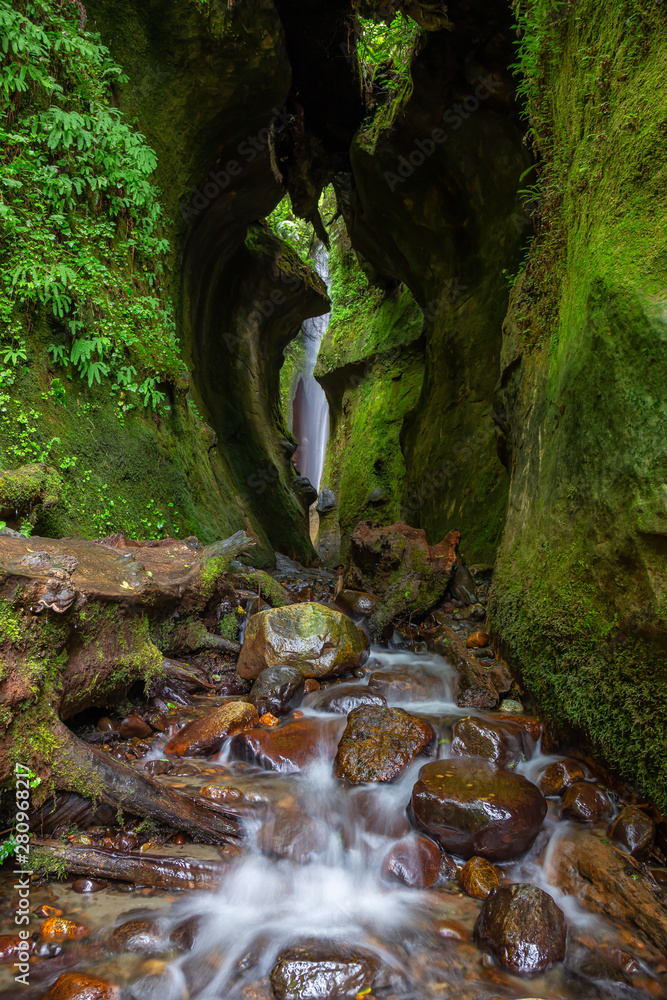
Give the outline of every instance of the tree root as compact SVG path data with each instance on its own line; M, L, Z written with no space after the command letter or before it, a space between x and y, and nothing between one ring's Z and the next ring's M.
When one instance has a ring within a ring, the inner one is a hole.
M58 724L55 734L60 744L58 760L54 761L53 770L56 788L62 791L74 791L132 814L150 818L178 830L185 830L194 838L204 842L221 843L233 843L242 835L238 822L232 818L219 806L169 788L130 766L114 759L102 751L85 743L73 734L63 724Z

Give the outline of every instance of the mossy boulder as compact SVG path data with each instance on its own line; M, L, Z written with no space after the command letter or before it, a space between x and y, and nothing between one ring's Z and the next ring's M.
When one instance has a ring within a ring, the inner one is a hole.
M37 507L45 508L53 506L58 500L62 490L62 478L57 470L41 463L36 463L23 466L15 470L0 470L0 517L9 519L29 517Z
M368 656L369 643L364 633L347 617L334 609L315 603L298 603L287 607L261 611L249 619L237 668L242 677L256 679L265 668L281 665L297 667L305 677L321 678L343 673L361 666Z

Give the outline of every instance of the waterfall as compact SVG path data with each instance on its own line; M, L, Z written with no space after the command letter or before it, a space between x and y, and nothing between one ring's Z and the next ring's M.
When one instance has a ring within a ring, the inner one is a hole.
M294 461L301 474L309 479L315 488L319 491L329 433L329 406L324 391L313 375L321 343L329 324L330 313L306 320L303 326L305 357L304 367L299 377L292 405L292 430L298 442L298 448L294 456ZM324 281L328 284L328 253L322 245L316 255L316 269Z

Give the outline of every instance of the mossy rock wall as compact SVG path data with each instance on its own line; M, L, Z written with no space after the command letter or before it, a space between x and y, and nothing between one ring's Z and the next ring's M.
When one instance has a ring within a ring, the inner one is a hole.
M493 627L530 690L550 718L583 731L605 758L667 808L667 461L665 450L667 363L667 194L655 171L667 158L667 97L663 83L667 42L667 22L659 6L635 3L602 6L587 2L559 18L527 25L539 53L530 107L545 156L538 238L533 242L527 268L515 287L505 327L496 411L511 482L507 521L496 567L491 605Z

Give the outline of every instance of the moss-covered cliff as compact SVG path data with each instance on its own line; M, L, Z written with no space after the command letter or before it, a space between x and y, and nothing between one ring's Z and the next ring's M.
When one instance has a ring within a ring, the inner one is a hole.
M496 570L492 604L494 630L523 674L525 683L550 717L582 728L609 760L667 806L667 531L665 430L667 426L667 257L665 253L667 195L661 175L667 155L667 99L663 82L667 44L667 23L662 5L634 1L624 4L524 4L522 60L531 126L540 158L538 228L526 268L515 287L505 327L496 407L503 452L511 475L508 516Z

